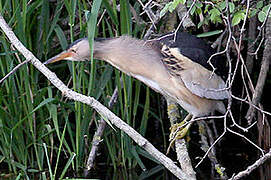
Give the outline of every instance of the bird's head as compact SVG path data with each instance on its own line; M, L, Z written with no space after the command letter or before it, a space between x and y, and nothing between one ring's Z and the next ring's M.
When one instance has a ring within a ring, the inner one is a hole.
M89 42L87 38L81 38L83 39L79 39L72 43L66 50L44 62L45 66L47 64L56 62L61 60L78 61L84 61L90 58L90 53Z

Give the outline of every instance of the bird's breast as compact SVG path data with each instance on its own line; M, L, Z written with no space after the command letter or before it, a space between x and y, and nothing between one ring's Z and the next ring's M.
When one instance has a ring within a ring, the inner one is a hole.
M150 79L144 77L140 75L131 74L132 76L141 81L154 90L160 93L162 93L162 90L158 83Z

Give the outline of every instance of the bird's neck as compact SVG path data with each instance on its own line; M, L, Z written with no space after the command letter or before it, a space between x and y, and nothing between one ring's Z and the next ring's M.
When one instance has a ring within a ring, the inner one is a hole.
M120 70L126 73L131 75L133 74L137 74L141 75L142 72L149 73L148 67L149 68L158 64L160 65L160 54L156 51L146 45L144 41L129 37L130 36L120 36L122 37L106 39L102 39L95 41L94 48L94 58L103 60L108 62Z

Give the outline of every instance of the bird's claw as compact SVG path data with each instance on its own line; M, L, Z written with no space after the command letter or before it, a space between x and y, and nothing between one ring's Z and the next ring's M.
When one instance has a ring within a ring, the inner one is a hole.
M188 130L188 128L186 128L187 124L188 126L187 121L182 121L181 123L177 123L171 126L170 128L170 132L171 132L169 136L169 141L173 141L172 140L177 138L179 139L183 138L186 134Z
M189 122L189 119L192 117L190 116L186 117L181 123L177 123L171 126L170 129L171 132L169 136L169 140L170 142L169 146L167 150L167 154L168 154L171 147L172 147L174 143L177 139L181 139L186 136L187 133L192 123L193 122Z

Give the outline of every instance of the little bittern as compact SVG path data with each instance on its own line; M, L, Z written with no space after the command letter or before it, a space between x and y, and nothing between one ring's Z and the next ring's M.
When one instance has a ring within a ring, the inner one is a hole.
M149 40L140 40L127 36L122 36L114 38L96 39L93 45L93 54L94 58L106 61L121 71L141 81L156 91L167 97L172 99L176 102L192 115L193 118L209 115L215 111L225 113L225 107L222 100L230 97L225 83L221 77L226 71L226 67L224 59L219 56L214 56L208 64L209 58L216 52L202 40L187 33L180 32L175 35L172 33L167 34L155 39ZM87 38L83 38L76 41L69 46L68 49L45 62L45 64L52 63L60 60L83 61L90 59L90 53L89 42Z

